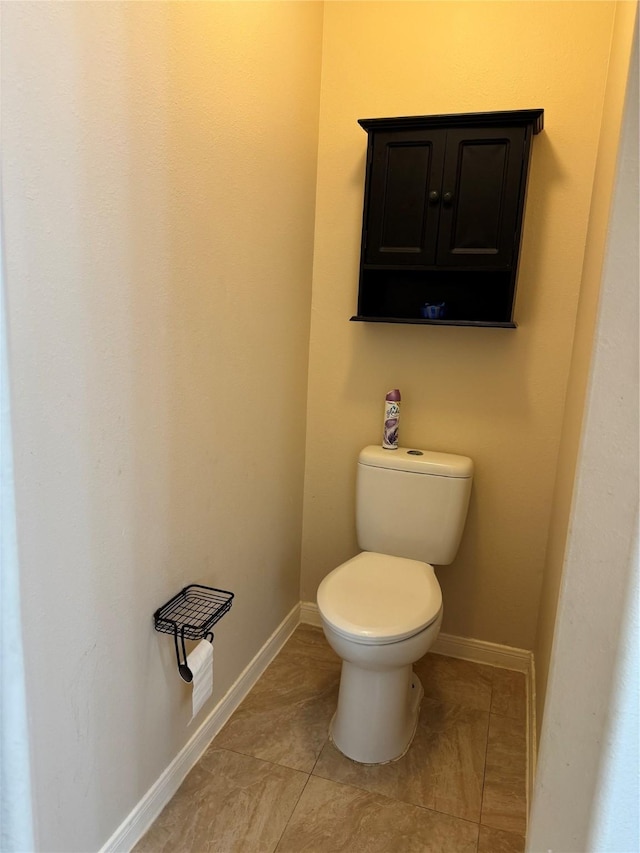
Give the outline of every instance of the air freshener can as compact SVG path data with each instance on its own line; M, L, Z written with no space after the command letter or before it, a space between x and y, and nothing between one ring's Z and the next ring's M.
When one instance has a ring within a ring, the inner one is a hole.
M382 444L383 449L398 449L398 435L401 395L399 389L395 389L387 393L385 398L384 411L383 439Z

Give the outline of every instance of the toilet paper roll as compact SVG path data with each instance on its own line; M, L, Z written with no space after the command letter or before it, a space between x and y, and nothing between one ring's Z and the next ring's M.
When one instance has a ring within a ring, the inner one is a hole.
M193 676L192 685L193 689L192 696L192 721L212 693L213 681L213 645L208 641L203 639L187 657L187 664Z

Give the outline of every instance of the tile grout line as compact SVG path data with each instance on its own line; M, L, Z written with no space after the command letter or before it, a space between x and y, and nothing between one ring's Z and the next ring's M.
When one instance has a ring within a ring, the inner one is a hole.
M314 768L319 758L319 753L314 762L313 769L309 772L299 770L280 763L261 758L226 747L217 747L218 750L228 752L273 766L289 770L295 773L301 773L307 776L304 784L296 800L273 850L273 853L277 853L277 850L300 800L310 780Z
M240 750L225 746L217 746L215 749L228 752L273 766L274 767L278 767L296 773L300 773L304 775L311 775L306 771L275 761L274 761L256 756L248 752L241 752ZM213 748L213 742L212 744L209 749Z
M314 772L319 760L322 753L327 744L331 741L328 733L327 736L319 751L309 775L314 775ZM317 778L322 778L321 776Z
M482 818L484 802L487 765L488 752L489 736L491 721L493 704L494 686L494 676L492 672L491 677L491 690L489 706L489 711L487 719L487 733L485 747L485 753L483 769L482 789L480 807L480 813L478 823L478 833L476 853L478 853L480 842L480 834L482 826Z
M279 847L293 816L311 778L311 773L309 773L305 782L295 803L273 850L273 853L277 853Z
M328 777L318 775L315 778L334 784L356 789L366 794L383 798L399 804L408 806L420 809L424 811L444 816L480 827L480 822L441 810L435 807L429 807L424 805L387 794L361 787L354 781L346 782ZM315 763L310 775L315 775L313 772L319 760L320 754ZM323 747L323 749L330 740L328 737Z
M346 782L319 775L314 778L331 784L355 789L364 794L386 800L401 805L450 818L454 820L480 827L480 823L476 821L432 807L425 806L421 804L389 795L362 787L353 781Z

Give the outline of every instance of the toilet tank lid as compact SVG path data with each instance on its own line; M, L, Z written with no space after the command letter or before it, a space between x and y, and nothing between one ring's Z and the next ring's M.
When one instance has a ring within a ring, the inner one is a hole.
M473 461L466 456L409 448L398 447L394 450L384 449L377 445L364 447L359 456L359 464L374 467L447 477L458 478L470 478L473 474Z

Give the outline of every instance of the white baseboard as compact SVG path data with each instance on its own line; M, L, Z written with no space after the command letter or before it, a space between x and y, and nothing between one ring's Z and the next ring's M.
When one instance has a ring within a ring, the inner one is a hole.
M252 660L188 742L101 849L100 853L129 852L149 828L173 796L186 776L203 754L213 739L253 687L267 667L276 656L300 622L300 605L296 604Z
M300 606L300 623L307 624L317 627L322 627L321 619L317 603L301 601Z
M441 633L430 651L438 654L529 674L532 654L530 651L479 640Z
M531 805L533 797L537 757L537 735L536 702L535 660L532 653L531 660L531 664L527 679L527 829L529 824L529 817Z

